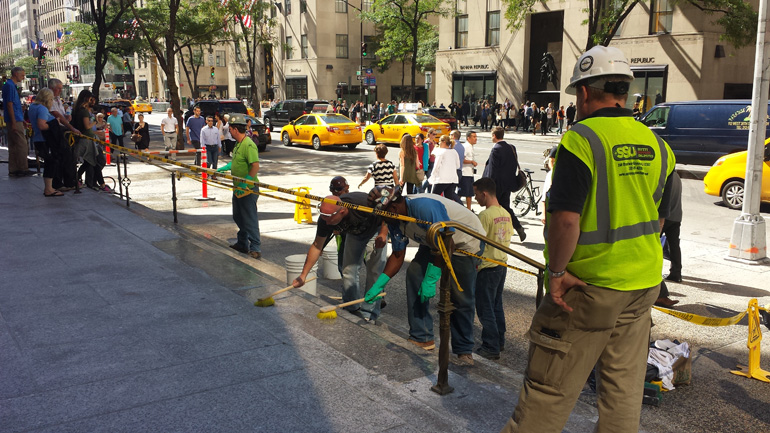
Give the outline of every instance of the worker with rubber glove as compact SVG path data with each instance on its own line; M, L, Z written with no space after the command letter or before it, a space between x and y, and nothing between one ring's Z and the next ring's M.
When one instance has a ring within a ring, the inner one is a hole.
M231 170L233 176L249 180L256 184L252 187L244 182L234 180L233 201L233 219L238 227L237 241L229 247L256 259L261 259L261 242L257 206L258 195L251 192L258 191L257 183L257 173L259 169L259 159L257 146L246 134L247 122L245 116L239 113L233 113L230 118L230 128L231 134L237 143L234 150L231 162L217 170L217 172Z
M419 244L419 248L407 270L406 281L407 307L409 327L409 341L419 347L429 351L435 348L432 319L429 299L435 295L436 285L441 276L440 268L443 258L440 254L436 258L427 241L428 225L409 222L383 217L388 224L393 252L389 258L382 274L366 295L366 299L371 300L384 289L385 285L403 266L407 244L411 239ZM478 259L454 252L454 247L479 255L483 252L483 243L472 236L446 227L448 232L454 232L446 246L459 285L450 278L450 298L455 308L451 320L451 343L453 353L457 354L459 362L468 365L473 363L472 354L474 343L473 326L475 315L474 291ZM402 197L399 187L377 186L369 194L369 205L374 208L432 223L450 221L464 225L474 232L484 234L484 229L476 215L465 207L446 198L433 194L418 194Z

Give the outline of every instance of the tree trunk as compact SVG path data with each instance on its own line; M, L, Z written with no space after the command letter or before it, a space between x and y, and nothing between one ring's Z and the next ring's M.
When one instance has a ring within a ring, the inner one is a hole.
M415 102L415 94L416 70L417 66L418 44L418 36L417 32L419 26L415 25L412 32L412 44L411 67L411 83L409 97L409 102Z

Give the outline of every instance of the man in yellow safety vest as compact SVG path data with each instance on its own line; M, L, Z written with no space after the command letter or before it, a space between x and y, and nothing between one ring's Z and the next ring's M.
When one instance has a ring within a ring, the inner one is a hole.
M518 405L502 432L561 432L591 370L597 365L599 419L596 426L597 432L629 432L638 431L650 328L650 309L658 296L662 263L659 233L664 214L658 212L668 208L667 183L675 165L674 156L667 144L632 116L632 111L624 108L633 76L626 58L619 49L595 46L579 57L566 93L576 94L578 122L563 135L557 153L548 201L546 257L548 293L535 314L528 335L530 342L529 361Z

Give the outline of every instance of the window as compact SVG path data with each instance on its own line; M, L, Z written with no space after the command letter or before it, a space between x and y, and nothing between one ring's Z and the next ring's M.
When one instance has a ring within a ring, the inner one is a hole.
M456 35L455 48L466 48L468 45L468 15L464 15L456 17Z
M487 25L486 42L486 46L496 46L500 43L499 39L500 35L500 10L496 11L491 11L487 13Z
M306 0L300 0L300 13L304 13L307 12L307 4Z
M670 33L672 29L673 6L671 0L653 0L651 4L650 29L650 34L666 33Z
M291 0L285 0L285 10L286 15L290 15L291 13Z
M240 43L235 43L234 47L234 51L235 61L237 62L241 62L242 58L241 48L239 44Z
M293 39L291 36L287 36L286 39L285 48L284 46L285 54L285 58L288 59L292 59L293 57Z
M335 0L335 11L338 13L347 13L348 11L348 5L346 0Z
M365 11L367 12L372 10L373 2L373 0L363 0L363 11Z
M307 35L301 35L301 58L306 59L308 58L308 42Z
M215 53L215 66L222 67L226 66L225 53L225 51L221 50L217 50Z
M203 64L203 52L200 50L193 50L192 58L191 59L191 63L196 66L202 66Z
M336 57L345 59L348 58L348 35L342 34L336 34Z

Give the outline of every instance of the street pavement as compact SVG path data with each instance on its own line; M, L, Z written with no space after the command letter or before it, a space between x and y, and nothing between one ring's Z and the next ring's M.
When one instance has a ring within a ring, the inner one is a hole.
M504 298L508 325L506 350L499 362L477 358L473 368L450 363L449 382L455 393L441 397L428 390L437 378L437 353L424 352L407 344L403 271L388 285L388 304L378 325L365 324L345 311L334 321L319 321L314 314L339 294L340 280L319 279L318 297L295 289L277 297L274 308L252 307L254 300L286 285L285 256L305 253L315 234L315 225L294 223L292 205L265 197L259 199L263 260L250 259L227 248L237 231L230 217L230 191L208 187L214 201L199 201L200 183L184 178L176 182L180 224L173 224L171 212L171 166L156 167L135 161L128 164L132 201L129 208L118 197L89 190L59 198L43 197L41 177L9 178L0 165L0 205L4 221L2 227L0 317L0 431L336 431L497 432L514 408L528 351L523 335L534 311L535 278L509 271ZM768 384L728 374L737 363L747 363L746 319L732 327L706 329L653 311L653 338L675 338L693 344L693 383L665 394L661 407L643 409L641 430L652 432L707 431L769 431L770 420ZM725 261L729 230L715 223L738 215L714 204L717 198L707 197L686 210L682 229L685 281L668 285L684 312L722 317L738 313L755 296L763 305L770 302L769 268ZM308 186L314 194L325 195L331 175L345 174L352 185L357 185L374 153L363 143L356 151L282 147L275 132L273 143L261 156L260 182L287 187ZM565 431L590 432L597 415L593 394L587 390L578 402ZM557 141L557 137L514 134L512 139L535 171L544 150ZM543 243L539 218L531 213L523 219L529 237L512 247L541 261ZM484 163L491 144L482 132L476 160ZM685 179L685 192L703 191L698 179ZM762 366L770 370L768 344L762 348ZM702 173L704 168L680 167L684 171ZM161 117L152 114L147 121L157 125ZM163 149L158 137L150 149ZM114 168L107 167L104 174L115 177ZM407 262L417 249L409 246Z

